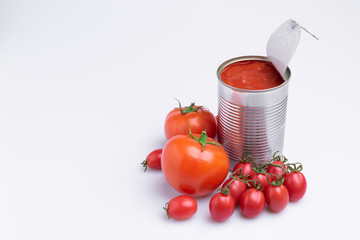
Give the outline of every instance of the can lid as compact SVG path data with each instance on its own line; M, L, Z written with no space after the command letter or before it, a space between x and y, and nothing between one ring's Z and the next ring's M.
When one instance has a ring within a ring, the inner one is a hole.
M281 75L284 76L285 72L290 61L297 47L299 40L300 40L301 30L302 29L308 33L313 37L318 40L320 40L316 36L307 30L307 29L300 25L293 19L289 19L282 24L270 37L268 41L266 50L268 59L270 60Z
M268 41L266 50L268 59L271 61L282 77L284 75L287 67L298 45L300 39L301 31L301 26L293 20L289 19L282 24L275 32L273 32Z

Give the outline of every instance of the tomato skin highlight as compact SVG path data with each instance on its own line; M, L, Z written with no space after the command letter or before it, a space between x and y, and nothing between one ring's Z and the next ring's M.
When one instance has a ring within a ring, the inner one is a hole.
M146 157L146 160L142 163L145 168L145 172L147 168L148 167L152 169L161 169L161 163L162 149L157 149L153 151Z
M281 212L287 205L289 201L289 194L287 189L284 185L276 186L270 185L267 190L265 194L265 196L266 202L270 210L274 212Z
M243 215L252 218L258 216L264 210L265 206L265 197L263 192L254 188L250 188L243 193L240 199L240 210Z
M221 222L225 221L232 216L233 213L235 208L235 205L233 197L229 194L230 195L225 195L222 193L216 193L211 199L209 203L209 209L211 217L215 220L219 222Z
M239 170L241 167L241 174L245 174L245 176L247 176L251 177L251 176L256 174L256 173L253 169L252 171L251 163L247 162L240 162L238 163L234 166L232 173L233 172L237 171L235 172L238 174L240 174L240 170Z
M170 200L167 204L167 208L163 208L165 209L167 213L169 218L172 218L178 220L183 220L187 219L191 217L196 213L197 209L197 203L195 199L189 196L184 195L180 195Z
M223 147L220 145L207 144L202 151L203 146L188 135L177 135L170 139L163 148L162 158L161 159L162 171L166 180L173 188L181 193L196 197L207 195L217 189L227 176L229 168L229 159ZM208 138L209 141L217 142L214 139ZM194 136L199 137L199 135L194 134Z
M236 206L239 202L241 195L247 190L247 186L244 182L237 180L232 181L231 177L223 183L222 188L224 188L231 180L232 182L230 184L229 186L230 194L233 198L235 204Z
M285 174L285 177L284 184L287 189L289 193L289 197L290 201L297 201L301 199L305 194L307 188L307 184L306 180L304 176L301 172L289 172L291 173Z
M179 135L184 135L188 134L183 129L189 129L189 122L191 129L192 133L197 134L201 134L201 132L205 130L210 138L215 138L217 131L216 121L214 115L204 107L200 107L202 108L194 112L185 113L181 113L179 108L174 109L169 112L165 120L165 124L164 128L166 139L168 140L174 136Z

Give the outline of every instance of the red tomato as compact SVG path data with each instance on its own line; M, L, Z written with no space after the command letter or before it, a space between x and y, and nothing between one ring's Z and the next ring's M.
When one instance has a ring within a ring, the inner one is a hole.
M162 171L168 183L175 189L181 193L197 197L209 194L215 190L224 180L228 174L229 166L229 159L223 147L213 139L205 137L204 132L200 135L194 134L192 138L190 135L178 135L170 139L166 144L163 150L161 161ZM198 142L201 138L202 143Z
M194 215L196 213L197 209L197 203L195 199L189 196L183 195L176 197L172 199L166 204L164 208L167 213L168 217L171 218L178 220L182 220L187 219Z
M233 197L235 205L237 205L241 196L245 191L247 188L246 184L244 182L237 180L233 180L232 182L232 178L230 178L224 182L222 186L223 189L228 183L229 185L230 195Z
M283 185L276 186L270 185L265 193L265 197L266 201L267 204L270 209L271 210L275 212L279 212L283 210L287 205L289 201L289 194L287 188Z
M236 170L236 173L240 174L240 170L241 168L241 173L244 174L246 175L244 176L251 176L257 173L253 170L252 171L251 165L252 167L251 163L247 162L240 162L238 163L234 166L233 171L234 173Z
M283 170L279 167L273 166L269 166L266 171L267 173L271 174L271 176L272 180L276 180L277 176L278 176L284 172L284 170ZM273 164L278 165L282 165L285 164L281 161L274 161ZM288 168L284 165L283 167L286 169Z
M257 216L264 210L265 206L265 197L263 192L254 188L250 188L243 193L240 199L240 210L242 214L248 217L255 217Z
M233 198L229 193L229 195L225 195L222 193L216 193L211 199L209 203L209 208L211 217L215 220L219 222L222 222L226 220L230 217L231 217L233 213L235 208L235 204Z
M183 129L189 129L189 123L193 133L201 134L205 129L209 137L214 138L217 130L215 117L210 111L205 108L200 106L195 106L193 102L189 107L176 108L169 112L166 118L165 123L165 135L168 141L172 137L178 135L188 135Z
M306 191L307 187L307 183L305 178L303 174L300 172L290 172L289 174L285 174L285 179L284 184L287 189L289 193L289 197L290 201L297 201L301 199L304 195Z
M251 176L249 180L259 180L261 186L262 184L263 188L262 191L265 193L269 185L269 182L270 182L272 181L270 176L267 175L262 173L256 173L256 174ZM254 186L254 182L250 182L250 184L253 188ZM269 181L268 183L268 179Z
M161 161L162 149L158 149L153 151L146 157L146 160L145 160L141 163L145 169L143 170L146 171L147 169L147 167L154 169L161 169Z

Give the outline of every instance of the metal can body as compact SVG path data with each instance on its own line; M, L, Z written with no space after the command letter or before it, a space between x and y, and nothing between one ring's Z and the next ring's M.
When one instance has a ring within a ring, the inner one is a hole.
M228 60L219 67L217 73L219 82L218 83L219 106L218 113L219 118L218 135L219 142L223 144L226 151L229 157L231 166L239 159L251 154L258 163L266 161L276 152L282 153L284 138L288 89L288 84L291 73L288 67L283 78L284 82L280 85L273 88L262 90L247 90L235 88L224 83L221 78L221 73L224 68L229 65L236 62L250 60L256 60L269 61L266 57L258 56L245 56Z

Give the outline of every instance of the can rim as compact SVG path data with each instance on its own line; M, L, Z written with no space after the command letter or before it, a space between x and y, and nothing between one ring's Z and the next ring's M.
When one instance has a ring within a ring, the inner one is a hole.
M284 82L281 85L271 88L259 90L255 90L243 89L231 86L223 82L221 78L221 73L223 69L233 63L248 60L259 60L266 61L270 62L270 61L267 57L263 56L252 55L250 56L246 56L236 57L228 60L223 63L218 67L217 71L217 75L219 82L225 86L230 88L236 91L244 92L259 93L272 91L277 89L280 88L288 83L291 75L291 71L289 67L287 67L285 73L283 77Z

